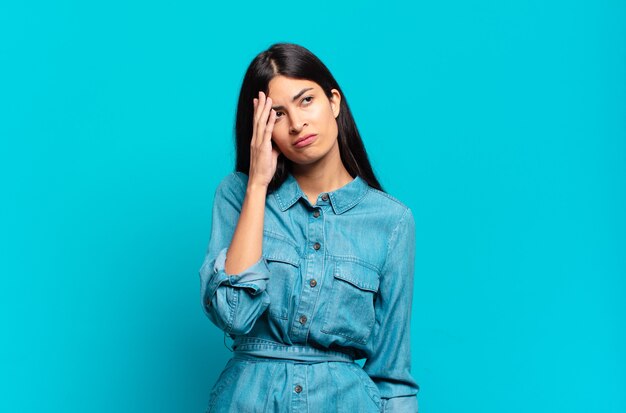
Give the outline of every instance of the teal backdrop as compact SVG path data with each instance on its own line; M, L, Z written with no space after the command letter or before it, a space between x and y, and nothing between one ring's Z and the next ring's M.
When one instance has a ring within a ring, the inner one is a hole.
M230 355L220 331L202 314L198 273L209 238L214 187L234 166L233 126L236 102L244 70L255 55L277 41L296 42L316 53L336 76L352 109L376 173L386 190L413 208L418 230L412 325L413 374L420 385L420 413L626 412L626 3L617 0L551 1L338 2L323 0L314 2L98 1L4 1L0 7L0 219L1 289L0 412L204 412L210 389Z

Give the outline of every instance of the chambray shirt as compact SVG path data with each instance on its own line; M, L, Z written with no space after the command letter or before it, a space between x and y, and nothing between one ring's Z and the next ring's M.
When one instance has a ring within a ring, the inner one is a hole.
M232 387L244 370L231 359L213 388L209 410L236 402L231 398L216 403L221 393L231 395L234 390L254 393L253 386L261 386L267 393L269 384L260 380L285 380L284 387L290 398L274 395L274 411L335 411L328 398L320 397L317 407L311 404L319 392L331 394L338 370L333 366L344 366L350 361L348 369L362 375L360 383L374 402L376 412L417 412L417 395L419 387L411 374L410 327L415 249L415 225L412 211L395 197L371 187L359 176L335 191L320 194L313 206L291 173L283 184L266 197L262 252L261 258L240 273L228 276L224 270L226 253L233 236L247 188L248 175L234 171L222 180L215 191L210 242L200 272L202 308L211 321L232 338L235 354L246 355L249 359L240 359L249 369L267 366L268 378L262 379L260 370L249 376L245 386L237 390ZM324 370L296 370L308 361L341 361ZM253 362L257 356L260 360L293 361L283 375L277 374L285 368ZM362 368L353 361L366 358ZM313 372L317 381L312 390ZM266 406L270 396L264 395ZM299 382L298 371L304 374Z

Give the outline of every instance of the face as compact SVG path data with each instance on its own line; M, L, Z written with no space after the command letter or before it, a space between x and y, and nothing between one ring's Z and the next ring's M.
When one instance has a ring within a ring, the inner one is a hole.
M301 79L294 79L279 75L275 77L269 82L268 95L272 100L272 107L276 112L276 118L272 138L280 152L288 159L297 164L309 164L317 161L334 150L338 151L337 139L338 135L338 130L336 118L339 114L341 96L336 89L332 89L332 95L330 100L319 85L312 81ZM311 139L295 144L299 139L312 134L316 135Z

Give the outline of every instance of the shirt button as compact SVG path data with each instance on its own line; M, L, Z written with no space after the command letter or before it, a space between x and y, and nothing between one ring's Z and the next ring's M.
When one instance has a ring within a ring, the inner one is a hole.
M322 196L322 200L327 201L329 197L328 198L328 194L324 193Z
M317 284L316 280L315 279L311 279L310 281L310 285L311 287L315 287Z
M299 319L300 322L303 326L306 323L307 319L308 318L304 315L302 315Z
M319 250L321 245L317 242L313 245L313 247L315 250Z
M319 217L320 213L319 210L315 210L313 213L313 215L315 218Z
M294 390L296 393L300 393L302 391L302 387L300 385L296 385L294 389Z

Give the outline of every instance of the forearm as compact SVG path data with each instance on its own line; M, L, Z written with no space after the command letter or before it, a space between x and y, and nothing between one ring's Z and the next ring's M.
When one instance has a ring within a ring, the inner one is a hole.
M241 211L233 237L227 252L227 258L225 264L225 272L229 275L236 274L247 268L259 260L262 254L262 247L265 205L267 193L267 186L250 183L247 188Z

